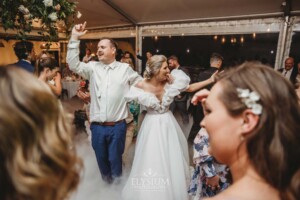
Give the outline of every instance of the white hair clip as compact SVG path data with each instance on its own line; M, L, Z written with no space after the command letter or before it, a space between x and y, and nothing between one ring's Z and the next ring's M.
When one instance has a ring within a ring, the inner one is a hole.
M237 88L238 96L246 106L247 108L251 109L254 114L259 115L263 112L262 111L263 108L261 104L260 104L256 102L260 100L260 97L258 93L254 91L250 92L250 90L249 89L245 89Z

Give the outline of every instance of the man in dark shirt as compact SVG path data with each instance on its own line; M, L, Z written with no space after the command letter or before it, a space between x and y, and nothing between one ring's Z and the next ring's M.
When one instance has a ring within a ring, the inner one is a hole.
M216 53L213 53L210 58L210 68L201 72L198 77L198 82L203 81L209 79L216 71L220 70L221 67L223 62L223 58L220 54ZM193 115L194 123L188 139L189 141L193 141L200 129L200 123L204 117L203 109L201 105L202 104L195 106L191 105L190 109L193 109ZM209 90L210 90L213 85L214 84L211 84L205 87L205 88Z

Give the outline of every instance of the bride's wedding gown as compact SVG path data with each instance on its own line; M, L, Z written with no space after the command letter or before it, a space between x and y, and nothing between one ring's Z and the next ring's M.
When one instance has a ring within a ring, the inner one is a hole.
M187 141L181 129L168 106L172 103L174 97L187 88L190 80L186 74L180 70L172 71L174 82L165 86L165 92L160 103L155 95L136 87L131 88L126 98L128 101L135 100L147 109L147 113L140 128L136 144L135 155L131 172L127 182L122 192L123 200L188 200L188 195L187 190L190 179Z

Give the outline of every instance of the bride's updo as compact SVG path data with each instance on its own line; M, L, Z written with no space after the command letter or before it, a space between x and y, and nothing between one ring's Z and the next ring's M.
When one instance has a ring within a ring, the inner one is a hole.
M167 58L163 55L155 55L151 57L146 64L146 67L144 73L144 78L149 79L150 79L159 72L160 69L163 63L167 61Z

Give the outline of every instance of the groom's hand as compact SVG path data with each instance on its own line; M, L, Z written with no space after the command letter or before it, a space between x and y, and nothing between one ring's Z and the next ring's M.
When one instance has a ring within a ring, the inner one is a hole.
M80 37L86 34L87 30L85 30L86 24L86 22L82 23L84 24L77 24L73 27L71 36L71 40L76 40L80 39Z

